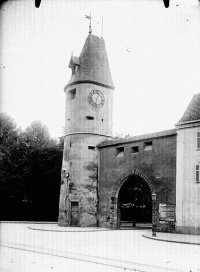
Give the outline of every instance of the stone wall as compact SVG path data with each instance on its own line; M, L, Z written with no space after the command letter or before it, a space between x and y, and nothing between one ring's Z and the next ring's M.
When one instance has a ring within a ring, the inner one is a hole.
M117 199L120 188L124 180L130 175L135 174L140 176L150 185L152 193L154 190L157 195L157 199L158 203L175 204L176 188L176 134L172 133L161 137L148 138L143 139L142 137L136 141L119 142L106 145L100 147L100 169L99 192L99 223L101 227L109 227L118 228L117 207ZM116 155L116 148L120 147L124 147L124 156L118 157ZM144 144L148 141L152 141L152 150L144 150ZM133 153L132 147L138 146L140 152L136 153Z

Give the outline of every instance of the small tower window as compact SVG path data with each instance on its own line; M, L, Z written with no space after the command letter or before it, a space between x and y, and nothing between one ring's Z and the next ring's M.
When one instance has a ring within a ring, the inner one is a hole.
M200 149L200 132L197 132L197 149Z
M90 120L94 120L94 117L92 116L86 116L86 119Z
M88 149L93 150L95 150L95 146L88 146Z
M147 141L149 142L144 142L144 151L148 151L152 150L152 141Z
M117 148L116 151L116 156L119 157L123 157L124 155L124 147L119 147L121 148Z
M135 147L131 147L131 152L132 154L136 154L139 153L139 146L133 146Z
M70 101L71 100L75 98L76 94L76 89L72 89L74 90L70 90L68 93L68 97Z

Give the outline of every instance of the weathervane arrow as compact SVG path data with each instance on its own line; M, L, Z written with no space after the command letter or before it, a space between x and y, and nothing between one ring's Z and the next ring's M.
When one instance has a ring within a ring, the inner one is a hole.
M90 12L90 16L86 15L85 14L85 18L90 20L89 31L89 33L92 33L91 24L91 10Z

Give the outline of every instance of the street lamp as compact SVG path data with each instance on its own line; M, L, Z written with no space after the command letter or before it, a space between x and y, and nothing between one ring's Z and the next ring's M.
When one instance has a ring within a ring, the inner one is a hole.
M156 196L157 196L155 192L153 192L152 195L152 215L153 213L152 220L152 236L155 237L156 235Z

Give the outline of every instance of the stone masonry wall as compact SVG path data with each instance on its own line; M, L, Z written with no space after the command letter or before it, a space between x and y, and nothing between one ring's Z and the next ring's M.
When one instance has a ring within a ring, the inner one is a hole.
M151 189L155 191L157 195L157 203L175 204L176 190L176 135L173 134L158 138L156 138L141 140L114 145L100 147L100 169L99 192L99 223L101 227L109 227L118 228L117 209L117 194L113 195L113 191L118 187L118 193L124 176L125 178L131 173L138 173L144 177L152 185ZM152 150L144 151L144 142L148 141L152 141L153 146ZM163 230L168 228L170 229L169 223L157 224L157 230ZM124 147L124 156L118 157L116 155L116 148L120 147ZM136 154L132 153L132 146L138 146L140 151ZM173 227L170 231L172 231Z

